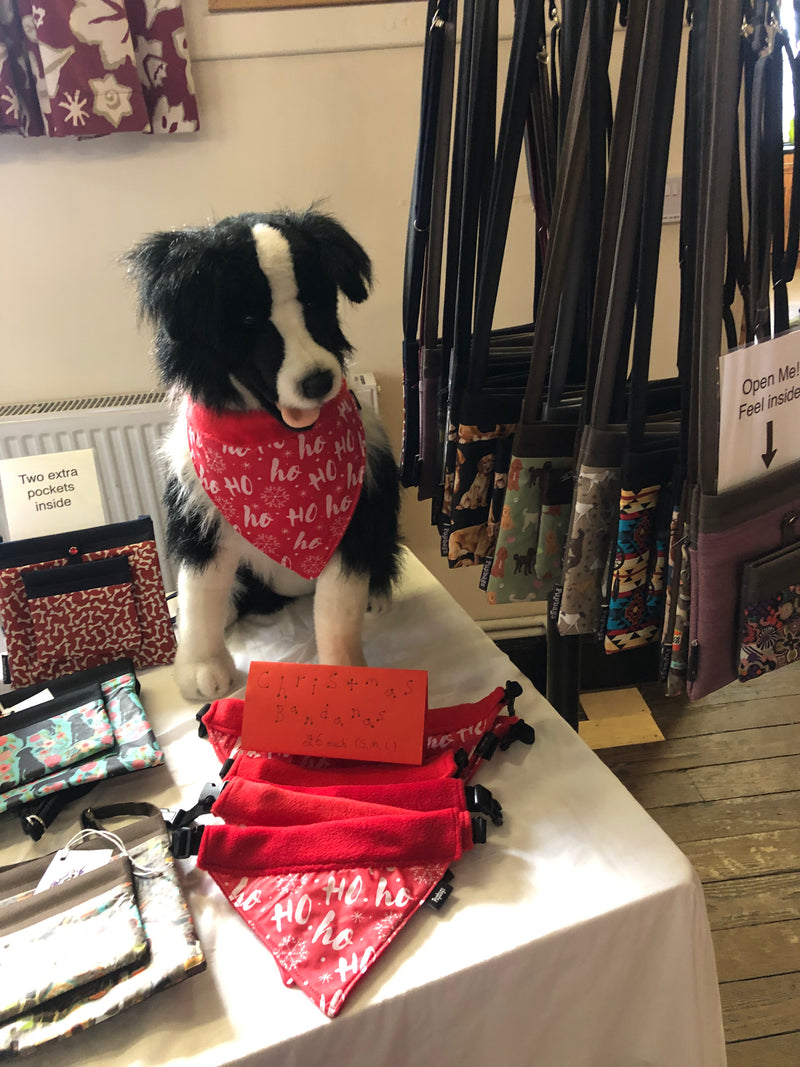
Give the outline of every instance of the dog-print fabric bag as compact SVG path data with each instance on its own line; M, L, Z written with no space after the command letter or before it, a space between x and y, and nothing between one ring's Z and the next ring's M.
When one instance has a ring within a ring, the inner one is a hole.
M548 499L556 500L566 484L571 499L571 483L572 456L557 456L559 437L562 451L570 450L574 443L574 431L567 428L523 427L517 437L510 463L497 543L485 586L490 604L545 600L559 578L567 509L563 504L545 503ZM550 453L531 456L530 452L538 452L536 436Z
M623 456L642 452L654 460L665 445L667 467L677 445L677 428L664 418L656 424L653 416L672 399L672 391L648 388L652 327L661 230L661 217L681 31L659 3L650 11L637 10L626 37L621 80L636 85L635 93L619 95L625 106L617 107L610 146L609 183L605 198L598 275L589 344L597 352L588 424L582 435L558 611L558 630L562 635L604 632L605 606L614 560L622 490L643 490L648 485L622 485ZM641 579L646 585L650 574L649 559ZM630 626L637 633L636 620L632 604ZM631 369L625 388L629 352ZM635 311L632 352L630 341ZM655 640L656 628L647 632Z
M482 564L493 552L498 527L490 512L498 494L502 495L504 479L503 444L509 442L514 430L513 424L495 424L494 426L460 425L457 432L456 457L452 491L448 501L450 518L447 529L447 555L450 567Z
M490 186L482 170L487 152L493 153L494 99L488 90L494 71L494 59L485 42L496 39L496 26L482 25L487 13L478 5L474 11L472 53L462 52L462 64L468 60L469 84L462 83L469 96L468 118L476 124L478 135L466 129L463 187L453 193L461 212L458 234L459 259L453 303L452 353L446 367L448 379L447 428L443 488L439 519L442 547L452 566L483 563L493 555L501 511L500 497L505 485L508 445L516 430L530 364L531 325L496 330L492 328L515 185L531 97L539 84L537 53L545 32L542 6L525 4L517 12ZM447 271L444 306L445 326L449 320L448 283L453 282L453 272ZM473 278L475 282L474 318L470 329ZM474 255L464 259L465 250Z
M98 666L121 657L130 658L137 668L168 664L174 659L176 643L163 585L152 520L147 518L0 544L0 617L6 637L11 678L15 686L28 686L44 678L51 678Z
M0 812L18 811L28 834L38 840L48 825L37 816L37 804L52 804L55 794L63 794L64 803L98 781L164 764L164 756L139 697L139 683L130 660L121 660L66 677L48 680L2 695L3 706L12 710L0 717L0 751L4 770L0 787ZM52 697L15 712L18 705L52 693Z

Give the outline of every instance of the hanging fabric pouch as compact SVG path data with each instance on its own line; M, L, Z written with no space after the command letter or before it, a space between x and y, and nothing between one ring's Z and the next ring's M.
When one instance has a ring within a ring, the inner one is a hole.
M751 654L757 659L756 650L746 651L742 644L737 598L741 597L741 611L748 611L748 624L754 626L756 619L771 619L758 605L762 595L770 601L796 583L791 574L798 557L790 551L776 560L774 555L793 538L800 513L800 463L795 463L750 484L718 494L697 494L690 547L691 569L691 598L689 618L689 661L687 669L687 687L690 699L696 700L741 676L743 657L749 661ZM762 641L774 635L772 629L763 629ZM778 575L778 579L771 590L764 587ZM748 649L755 643L755 629L751 630L754 641L745 642ZM788 612L791 601L781 603L782 610ZM757 564L762 557L766 557L763 570ZM782 641L792 633L791 626Z
M3 955L3 966L0 970L0 1026L10 1030L15 1019L48 1004L55 998L82 990L88 999L98 983L117 980L146 963L151 952L137 905L130 862L124 855L105 860L100 867L75 874L65 850L52 856L52 872L48 871L41 889L30 890L30 883L24 876L16 887L13 873L0 872L3 897L0 901L0 949ZM70 868L61 876L59 864Z

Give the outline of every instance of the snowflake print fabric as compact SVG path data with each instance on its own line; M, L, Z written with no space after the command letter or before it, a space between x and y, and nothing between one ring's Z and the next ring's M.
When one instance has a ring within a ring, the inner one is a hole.
M15 130L24 136L93 137L115 132L171 133L196 131L199 122L180 0L59 0L37 4L29 0L15 0L0 5L0 130Z
M267 412L218 413L189 402L186 412L190 455L204 490L233 528L264 554L304 578L317 578L339 545L356 508L364 478L366 451L363 425L353 397L344 383L338 396L324 405L314 426L302 431L290 429Z
M465 848L472 848L469 816L463 811L412 812L386 808L391 815L363 815L358 818L276 828L211 825L204 829L197 864L211 875L228 900L273 956L285 985L296 985L330 1018L339 1012L348 994L392 941ZM352 813L362 805L350 801Z

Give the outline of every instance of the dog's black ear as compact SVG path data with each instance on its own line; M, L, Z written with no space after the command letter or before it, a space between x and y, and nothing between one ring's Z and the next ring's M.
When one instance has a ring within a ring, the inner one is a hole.
M370 258L360 244L332 216L317 212L307 212L302 218L302 229L316 241L323 264L342 293L353 303L363 302L368 296L372 281L372 270Z
M122 259L137 286L140 314L177 340L201 337L212 345L219 341L221 311L236 304L238 273L234 277L235 254L214 242L210 229L188 229L153 233L134 246ZM255 263L255 251L245 248L243 254L250 255Z
M176 307L185 303L187 286L191 287L193 278L197 280L197 265L198 251L191 231L177 230L150 234L138 243L122 258L137 287L140 313L155 325L170 328L174 320Z

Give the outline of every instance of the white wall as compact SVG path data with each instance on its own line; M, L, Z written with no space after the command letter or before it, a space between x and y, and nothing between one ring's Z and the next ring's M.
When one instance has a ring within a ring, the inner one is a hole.
M136 326L134 296L117 258L140 237L151 230L194 224L242 211L305 206L319 200L351 229L373 258L376 284L369 302L344 312L345 332L356 347L356 368L373 372L381 383L381 409L393 440L399 444L402 415L400 365L402 269L409 192L417 134L424 4L410 3L273 12L208 14L204 0L183 0L202 122L200 134L158 138L130 134L83 142L3 137L0 161L0 200L3 206L3 253L0 257L3 344L0 403L147 389L156 384L148 353L149 335ZM496 324L527 321L530 316L533 223L525 185L521 181L515 205ZM409 545L477 618L490 614L477 588L478 568L449 572L428 523L430 507L407 492L403 524ZM675 297L656 331L669 363ZM511 4L501 23L506 38ZM674 243L676 226L664 231Z

